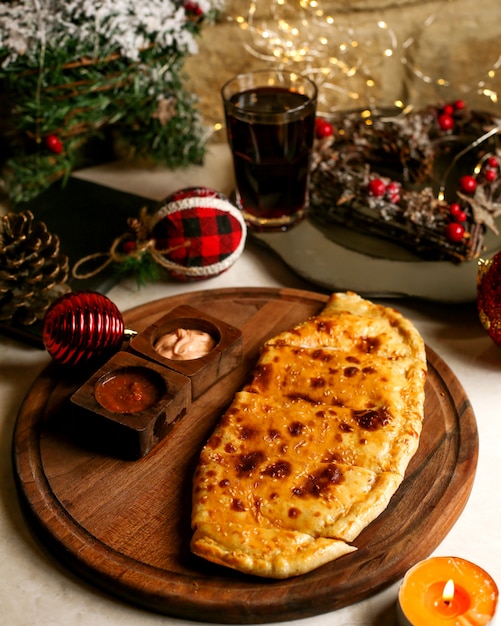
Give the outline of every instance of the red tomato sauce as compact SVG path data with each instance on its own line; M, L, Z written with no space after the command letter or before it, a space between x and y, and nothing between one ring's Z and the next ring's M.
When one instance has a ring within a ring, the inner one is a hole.
M100 405L108 411L120 413L135 413L143 411L156 403L161 399L163 392L162 385L163 381L153 372L147 369L138 367L120 369L108 375L96 384L94 391L95 398Z

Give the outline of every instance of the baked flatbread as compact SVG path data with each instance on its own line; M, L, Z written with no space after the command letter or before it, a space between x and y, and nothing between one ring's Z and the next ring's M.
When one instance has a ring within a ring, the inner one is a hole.
M395 310L374 304L351 292L333 294L321 313L267 341L249 383L235 397L201 453L193 484L192 551L207 560L245 572L266 577L285 578L305 573L355 550L352 542L386 507L403 479L409 461L417 450L423 417L426 358L424 343L414 326Z

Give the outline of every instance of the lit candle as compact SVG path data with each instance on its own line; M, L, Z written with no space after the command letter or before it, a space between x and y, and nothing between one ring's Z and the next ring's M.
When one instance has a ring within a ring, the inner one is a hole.
M475 564L457 557L434 557L417 564L408 571L404 578L399 591L397 610L399 626L484 626L491 623L495 613L498 597L498 590L495 582L487 573Z

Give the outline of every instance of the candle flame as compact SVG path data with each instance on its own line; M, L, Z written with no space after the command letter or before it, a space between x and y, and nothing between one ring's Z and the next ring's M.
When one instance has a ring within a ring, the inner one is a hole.
M442 598L444 602L449 603L453 600L455 592L454 580L450 579L449 579L445 585L442 594Z

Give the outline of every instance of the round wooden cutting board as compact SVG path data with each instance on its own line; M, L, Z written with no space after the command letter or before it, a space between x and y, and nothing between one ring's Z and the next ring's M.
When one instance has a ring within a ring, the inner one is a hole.
M244 362L203 394L161 443L139 461L122 461L101 449L99 433L73 430L68 407L69 395L87 379L50 364L35 381L20 410L13 439L14 470L26 518L52 553L72 570L101 589L149 609L181 618L222 623L261 623L295 619L332 611L370 596L402 577L406 570L433 551L458 519L471 491L478 455L478 435L473 411L464 390L450 369L433 351L428 349L429 373L426 385L425 420L419 449L409 466L406 478L386 509L355 541L358 550L308 574L286 580L270 580L244 575L203 561L190 553L191 480L199 452L235 391L242 387L264 340L318 312L326 303L326 295L287 289L241 288L203 291L162 299L133 309L124 314L126 327L140 332L179 304L188 304L241 329L244 343Z

